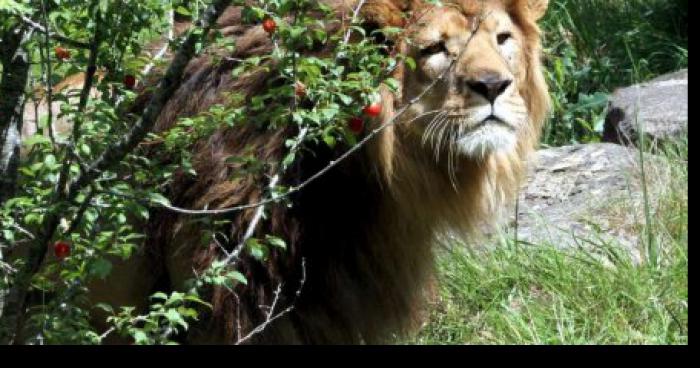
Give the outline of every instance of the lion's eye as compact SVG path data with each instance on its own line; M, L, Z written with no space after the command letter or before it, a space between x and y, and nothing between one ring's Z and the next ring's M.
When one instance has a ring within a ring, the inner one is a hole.
M512 38L512 34L509 32L502 32L497 35L497 41L499 45L503 45L505 42L511 38Z
M421 56L427 56L432 55L443 52L447 53L448 51L444 42L445 41L439 41L427 47L423 48L420 52Z

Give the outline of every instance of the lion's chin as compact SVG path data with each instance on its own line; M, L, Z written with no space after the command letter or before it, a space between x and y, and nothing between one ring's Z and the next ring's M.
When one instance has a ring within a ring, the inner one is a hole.
M515 149L517 138L515 132L511 129L500 124L494 123L487 123L470 131L463 136L457 139L455 143L460 154L469 158L482 159L494 153L506 153Z

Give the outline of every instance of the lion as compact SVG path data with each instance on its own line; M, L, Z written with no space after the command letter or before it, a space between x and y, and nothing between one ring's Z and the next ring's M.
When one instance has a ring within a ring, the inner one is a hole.
M231 290L215 287L206 295L212 306L181 338L183 342L197 344L229 344L239 342L259 326L265 327L244 342L262 344L373 344L390 342L414 332L426 300L425 292L434 274L435 237L448 230L470 236L484 223L495 223L513 201L525 175L527 157L535 150L549 107L548 89L542 72L540 30L537 24L548 8L548 0L447 0L439 7L420 0L367 0L360 11L367 27L402 27L409 38L394 40L397 51L416 60L416 68L398 67L393 75L401 83L398 93L382 89L382 110L376 125L391 121L400 109L406 108L405 113L351 156L289 198L293 205L269 204L265 209L266 218L253 229L252 235L273 234L286 240L286 250L271 249L268 261L260 262L243 253L237 267L249 280ZM220 246L213 241L201 246L202 225L190 216L159 208L150 217L144 249L127 262L116 264L111 277L90 287L92 301L145 308L153 291L184 290L189 279L223 256ZM233 167L225 158L252 150L260 159L275 166L285 156L285 140L297 133L288 129L262 130L251 125L221 129L195 145L193 163L197 176L176 175L166 192L173 205L193 209L217 209L261 201L271 173L232 180ZM204 55L190 62L182 84L157 120L155 132L163 132L173 126L179 117L195 115L222 101L222 95L232 90L250 97L260 90L270 75L260 72L233 79L230 72L236 64L217 64ZM240 7L230 7L217 22L224 35L235 38L236 47L232 60L271 52L272 42L260 25L243 25ZM289 186L303 182L338 157L338 151L318 146L300 158L279 181ZM235 242L240 241L257 212L254 208L226 215L231 222L226 235ZM347 18L358 1L323 0ZM289 312L270 322L265 307L274 303Z

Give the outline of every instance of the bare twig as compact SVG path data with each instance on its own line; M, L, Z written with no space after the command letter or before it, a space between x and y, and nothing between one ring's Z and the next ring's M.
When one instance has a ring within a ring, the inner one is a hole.
M239 339L235 344L239 345L265 330L271 323L291 312L294 308L295 304L299 297L306 281L306 265L305 258L302 258L302 277L298 288L292 301L288 307L276 314L274 314L274 310L278 302L281 293L282 283L278 284L277 288L274 295L275 295L267 313L265 321L256 327L245 336Z
M227 264L238 258L246 242L253 234L264 212L264 205L260 205L257 209L255 214L241 240L234 250L229 254L225 260ZM304 140L305 137L308 132L308 128L304 127L300 132L297 140L294 145L290 150L292 152L296 151ZM280 178L280 174L276 174L271 180L268 187L272 193ZM273 192L271 198L275 198L274 194Z
M117 326L113 326L108 329L99 336L99 340L101 343L104 339L117 330ZM148 316L146 315L140 315L133 318L132 323L142 322L147 320Z
M45 59L41 66L45 68L44 73L44 82L46 86L47 92L46 98L48 107L47 112L47 127L49 136L54 154L56 154L56 146L55 133L53 123L53 111L52 107L53 101L52 70L52 64L50 54L50 32L48 20L48 12L45 0L41 0L41 7L42 19L44 23L44 39L43 46Z
M102 342L102 340L103 340L116 330L116 327L112 326L114 327L111 327L99 336L99 341Z
M39 32L44 34L53 39L67 45L78 48L89 49L91 44L71 39L55 32L47 31L47 28L44 27L25 16L20 16L20 18L24 24Z
M77 114L73 127L69 143L66 149L68 156L62 166L56 190L56 202L58 202L68 193L64 193L66 185L69 179L70 172L70 168L73 158L78 163L82 173L85 172L84 164L80 162L78 155L74 151L75 147L80 138L80 131L84 118L83 112L85 111L87 105L97 69L97 62L99 46L102 40L102 13L98 10L95 15L95 28L93 38L90 45L88 64L83 85L80 96ZM74 229L81 220L83 215L89 204L89 199L80 208L70 229ZM94 189L89 196L94 195ZM94 0L91 7L95 5Z
M354 10L352 18L350 22L351 27L354 23L356 23L361 9L364 5L366 1L367 0L360 0L360 1ZM345 34L343 40L341 47L344 47L349 41L352 32L352 28L348 26L348 29Z
M27 236L29 238L33 240L37 238L36 237L34 234L15 223L14 223L10 225L11 227Z
M97 11L96 17L95 32L90 47L88 63L84 84L80 94L80 98L78 108L79 118L73 128L72 140L73 144L78 141L82 120L82 113L85 109L90 96L90 92L94 81L94 77L97 70L97 59L99 46L102 40L102 31L101 12Z
M519 224L519 203L520 205L519 190L516 196L515 202L514 225L514 244L517 248L519 239L518 240Z
M253 218L249 224L243 237L239 243L230 254L226 257L225 262L228 263L238 258L245 245L246 241L252 236L258 224L261 219L264 212L264 205L262 205L257 208ZM271 180L268 187L272 189L276 186L281 175L277 174Z
M174 36L174 26L175 22L174 18L176 14L172 8L169 13L169 29L167 38L164 44L160 50L154 55L151 62L147 66L142 69L141 74L143 76L148 75L154 66L156 61L161 59L167 51ZM171 8L172 6L172 0L171 2Z
M6 275L5 276L16 272L16 269L11 266L3 261L2 260L2 253L0 249L0 267ZM2 314L2 306L0 306L0 317ZM3 292L1 291L0 291L1 294Z
M64 233L69 234L76 230L80 223L86 211L90 207L91 201L95 194L95 190L93 188L87 195L84 200L84 201L79 208L69 228Z

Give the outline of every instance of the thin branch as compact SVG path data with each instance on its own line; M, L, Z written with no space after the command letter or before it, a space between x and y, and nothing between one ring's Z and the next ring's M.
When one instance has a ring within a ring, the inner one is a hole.
M361 0L358 4L354 10L352 18L350 22L350 26L357 22L361 8L363 7L366 1L367 0ZM342 42L341 47L344 47L349 41L352 32L352 28L350 27L349 27L345 34Z
M169 48L170 44L174 37L174 31L175 19L174 21L175 14L174 10L171 9L169 13L169 29L167 38L164 44L160 50L153 57L151 61L147 66L142 69L141 74L143 76L147 76L155 65L155 62L163 57ZM171 6L172 8L172 1Z
M517 248L519 239L518 240L519 224L519 211L520 199L519 197L520 193L518 190L515 201L515 212L514 217L515 215L514 224L514 244Z
M102 342L102 340L103 340L116 330L116 327L112 326L114 327L111 327L99 336L99 341Z
M225 262L228 263L238 258L244 247L247 241L253 234L258 224L262 218L264 211L265 206L263 204L257 208L253 218L249 224L243 237L239 243L230 254L226 257ZM272 189L276 186L281 175L277 174L271 180L268 187Z
M22 233L32 240L36 239L36 237L34 234L15 223L12 223L10 226L14 229Z
M102 13L98 10L95 15L95 27L92 41L90 45L88 64L82 89L80 95L77 114L73 127L69 143L66 149L68 156L62 166L56 190L56 203L60 202L68 193L64 193L70 174L71 159L75 159L78 163L83 173L85 169L80 161L79 156L73 151L80 138L80 130L85 117L83 113L87 106L94 81L94 77L97 70L97 62L99 47L102 40ZM87 208L88 200L81 208L78 213L76 218L77 222L80 222L82 215ZM95 0L92 1L91 8L96 6Z
M87 105L94 80L94 77L97 70L97 62L99 45L102 41L102 27L101 12L97 10L95 22L95 31L90 47L88 63L85 80L81 91L78 109L79 116L84 111ZM72 138L73 142L77 141L80 130L80 122L74 125Z
M298 288L292 301L288 307L278 313L273 315L276 306L281 293L282 283L279 284L275 292L275 296L266 317L265 321L252 330L252 331L242 338L237 341L234 345L239 345L245 342L254 336L265 330L273 322L291 312L294 308L306 281L306 263L305 258L302 258L302 277Z
M250 223L242 239L233 251L226 257L225 262L229 263L233 260L238 258L244 247L245 243L253 234L264 212L264 205L260 205L257 209L252 221ZM308 131L308 127L304 127L300 132L297 140L294 145L290 150L292 152L296 151L303 141ZM271 191L275 188L280 178L280 174L276 174L271 180L268 186ZM273 193L271 198L275 199L274 193Z
M45 29L43 46L45 59L42 64L44 73L45 83L47 90L47 103L48 107L47 112L47 127L49 136L54 154L56 154L56 144L55 133L53 123L53 111L52 107L53 103L52 68L52 64L50 54L50 33L48 21L48 12L45 0L41 0L41 11Z
M98 337L100 342L118 329L117 328L116 326L112 326L103 333ZM132 319L132 323L134 324L138 322L142 322L147 321L148 315L140 315L138 316L137 316Z
M345 52L344 50L350 39L352 31L352 25L357 22L361 8L365 5L366 0L361 0L354 9L352 18L351 18L349 26L345 33L341 42L338 47L339 52L337 53L335 58L336 62L345 56ZM343 24L345 21L345 14L343 11Z
M37 31L44 34L53 39L67 45L78 48L86 49L90 49L90 45L91 44L71 39L58 33L49 31L44 27L25 16L19 16L23 23Z
M86 211L89 207L91 203L93 197L95 196L96 192L93 188L87 195L76 213L72 222L69 229L64 233L69 234L76 230L80 223Z
M3 261L2 260L2 253L0 249L0 269L2 269L5 274L4 277L16 272L17 270L8 264ZM0 303L0 317L2 314L2 303ZM4 293L0 290L0 294Z

